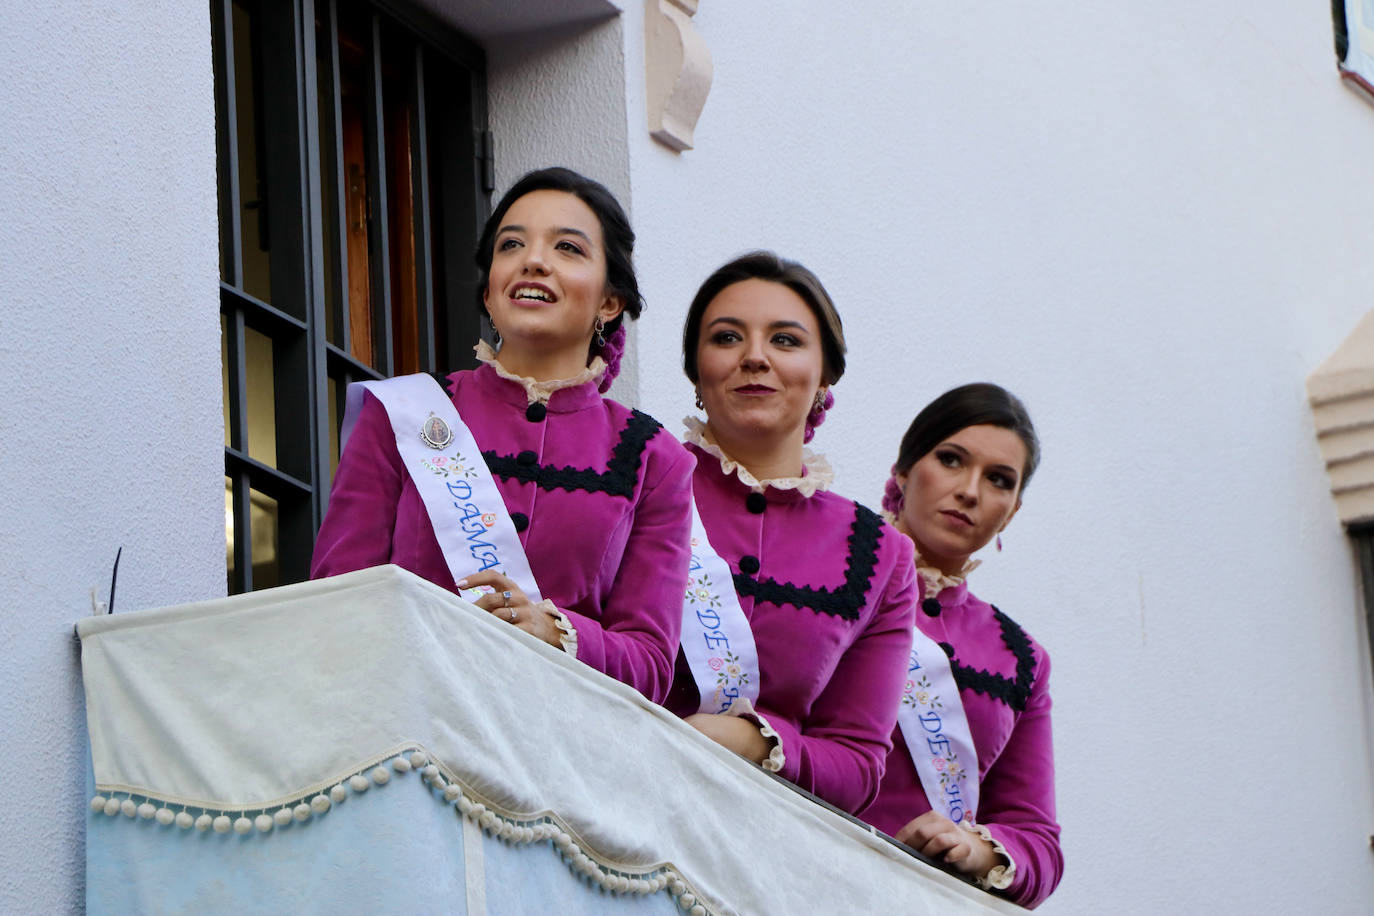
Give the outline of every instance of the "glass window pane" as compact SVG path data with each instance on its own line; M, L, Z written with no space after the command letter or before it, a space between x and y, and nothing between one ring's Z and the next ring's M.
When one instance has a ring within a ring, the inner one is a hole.
M340 447L339 432L341 420L340 413L340 383L332 376L328 380L329 438L330 476L326 484L326 491L332 482L339 460Z
M390 36L383 46L383 99L386 160L387 218L390 263L392 344L395 374L411 374L422 370L419 342L416 259L415 205L413 141L414 117L413 89L415 77L415 49L413 41Z
M252 329L245 329L247 381L248 456L272 467L277 467L275 409L275 374L272 339Z
M227 584L227 594L236 594L235 577L236 567L235 562L234 547L235 543L233 501L233 487L231 479L225 475L225 512L224 516L226 548Z
M370 261L370 204L368 163L367 98L371 37L370 18L358 15L347 15L341 7L338 31L340 122L339 128L342 153L342 179L344 183L344 231L346 255L349 353L355 359L375 368L378 364L374 350L374 332Z
M280 558L278 553L279 533L279 518L277 501L256 490L250 490L250 524L253 590L274 587L280 583Z
M221 344L222 390L222 406L224 429L224 444L226 448L231 446L229 405L230 405L230 394L227 339L227 323L225 315L221 312L220 319Z
M261 100L258 96L257 75L255 67L258 17L247 5L235 2L233 6L233 43L240 199L243 271L240 288L249 294L264 301L271 302L271 279L267 216L265 164L259 154L262 147L260 131Z
M328 317L325 329L328 342L339 347L344 347L344 326L341 297L340 253L338 143L335 122L334 46L328 15L328 4L321 4L317 11L316 29L318 122L320 133L318 144L323 231L322 251L323 255L324 301Z

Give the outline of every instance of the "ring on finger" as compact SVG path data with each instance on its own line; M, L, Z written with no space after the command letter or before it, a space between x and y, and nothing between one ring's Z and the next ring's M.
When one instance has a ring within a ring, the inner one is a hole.
M502 592L503 602L503 606L509 607L512 596L512 592L507 590Z
M517 620L517 612L515 607L509 608L510 612L510 620L513 622Z

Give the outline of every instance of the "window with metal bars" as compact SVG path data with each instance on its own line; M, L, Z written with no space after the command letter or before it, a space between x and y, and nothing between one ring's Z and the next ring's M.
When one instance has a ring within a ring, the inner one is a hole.
M472 252L489 204L491 165L482 50L422 13L399 5L333 0L210 0L216 84L228 587L231 594L305 579L337 458L345 387L350 381L473 365L471 346L479 334Z

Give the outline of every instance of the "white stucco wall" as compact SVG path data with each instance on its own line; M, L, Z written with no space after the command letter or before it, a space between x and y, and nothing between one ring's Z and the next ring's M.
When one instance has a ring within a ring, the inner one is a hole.
M641 404L672 425L691 408L691 389L675 367L684 307L708 272L742 249L764 245L809 264L829 286L846 321L851 366L815 444L837 465L839 490L875 505L900 435L918 408L946 388L979 378L1001 382L1026 398L1044 438L1044 461L1000 553L975 574L974 587L1025 625L1053 652L1059 799L1067 877L1043 913L1309 912L1366 913L1374 894L1370 671L1352 556L1339 528L1302 388L1307 375L1374 304L1374 188L1364 174L1374 155L1374 112L1336 79L1327 7L1266 0L1239 8L1172 2L1133 12L1083 2L1043 6L870 2L862 7L811 0L786 4L704 0L695 20L714 58L714 84L691 151L677 155L655 144L644 129L642 7L625 4L631 178L641 274L652 311L640 327Z
M0 913L77 912L82 909L87 768L83 703L73 622L92 611L91 587L107 598L113 558L123 546L116 611L222 595L225 590L217 270L213 85L207 4L156 2L108 9L83 2L10 6L0 38L0 214L0 363L8 390L0 406L0 499L7 517L0 529L0 645L5 646L0 708L0 752L14 775L0 782Z
M498 35L487 40L489 118L496 154L496 184L493 206L513 183L530 170L557 165L569 167L604 184L634 216L629 177L623 21L618 17L548 29L538 34ZM609 394L626 401L634 401L638 391L637 362L628 355L636 350L637 321L627 325L629 341L622 369Z
M847 320L851 365L816 444L838 466L840 491L875 504L897 440L915 410L946 387L980 377L1002 382L1025 397L1041 429L1046 457L1006 543L975 576L975 588L1026 625L1054 653L1059 796L1069 870L1045 913L1302 912L1365 913L1374 894L1371 677L1351 555L1334 516L1302 381L1374 303L1374 189L1362 174L1374 151L1374 110L1338 84L1326 7L1260 0L1241 13L1171 1L1137 16L1082 2L1030 9L877 0L864 4L704 0L695 21L714 56L715 82L691 152L675 155L648 139L643 117L643 6L628 1L619 20L487 41L500 188L527 168L559 161L602 178L629 206L640 238L637 261L649 304L620 392L675 428L692 399L678 366L681 316L699 281L727 257L763 245L810 264L828 284ZM85 752L73 619L89 612L91 587L106 590L115 548L125 546L117 606L125 610L222 594L223 550L212 71L207 10L163 2L109 13L68 2L13 13L0 43L0 212L0 363L11 388L0 410L0 498L12 521L0 529L7 676L0 697L0 746L19 773L0 793L0 912L80 908Z

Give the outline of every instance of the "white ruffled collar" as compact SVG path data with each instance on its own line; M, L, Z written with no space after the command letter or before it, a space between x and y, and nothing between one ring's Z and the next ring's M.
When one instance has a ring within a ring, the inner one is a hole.
M764 479L757 479L741 464L727 455L719 446L707 437L706 424L698 417L690 416L683 419L686 428L684 440L697 446L720 461L722 470L726 475L735 474L743 484L758 492L768 487L780 490L795 490L806 499L821 490L828 490L833 483L835 473L824 456L806 449L802 452L803 475L799 477Z
M480 340L474 348L477 360L492 367L499 377L520 385L526 392L529 403L547 403L555 391L578 386L600 379L606 369L606 362L600 355L595 356L583 371L570 378L553 380L540 380L515 374L506 369L499 361L496 353L485 340Z
M947 588L954 588L963 584L969 575L981 564L981 560L972 559L968 560L960 571L954 574L947 574L934 567L927 565L918 553L915 558L917 573L924 585L924 594L930 597L934 597Z

